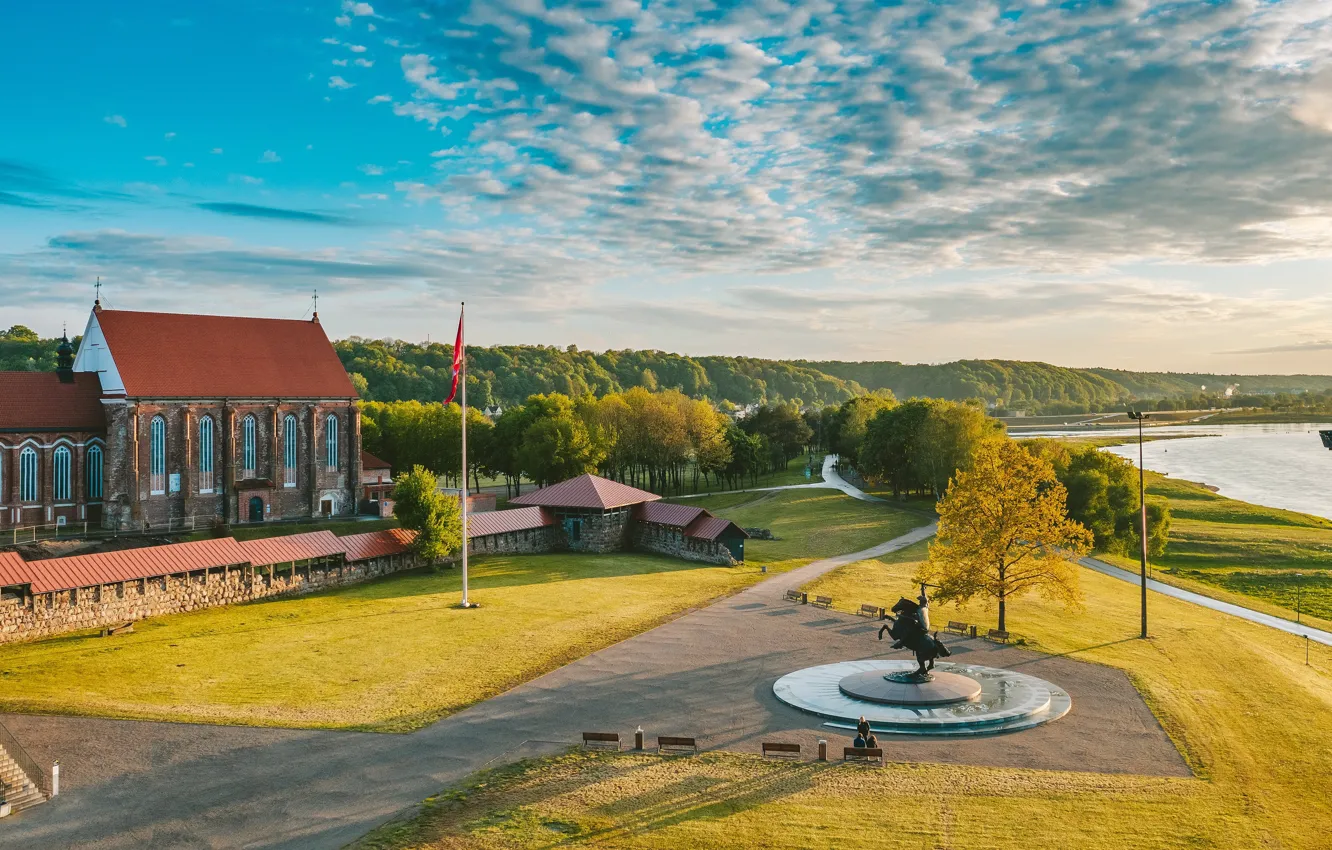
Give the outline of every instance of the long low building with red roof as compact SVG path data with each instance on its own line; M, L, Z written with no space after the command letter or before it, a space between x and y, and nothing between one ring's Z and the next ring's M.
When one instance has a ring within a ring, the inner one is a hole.
M13 552L0 552L0 643L33 639L77 630L121 625L144 618L233 603L334 587L420 565L410 547L415 533L402 529L389 529L338 538L328 530L241 541L230 537L29 561Z

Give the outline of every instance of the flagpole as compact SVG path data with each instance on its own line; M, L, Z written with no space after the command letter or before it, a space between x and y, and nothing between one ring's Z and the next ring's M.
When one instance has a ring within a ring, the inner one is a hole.
M468 523L468 475L467 452L467 374L464 333L465 303L463 301L460 312L459 344L462 350L461 359L461 465L462 479L460 492L461 496L462 562L462 596L461 607L466 608L471 607L468 594L468 554L469 542L467 533Z

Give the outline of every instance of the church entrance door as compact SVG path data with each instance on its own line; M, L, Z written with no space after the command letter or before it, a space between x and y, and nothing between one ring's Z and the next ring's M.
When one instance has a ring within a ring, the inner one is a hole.
M264 518L264 505L261 497L256 496L249 499L249 513L248 520L251 522L262 522Z

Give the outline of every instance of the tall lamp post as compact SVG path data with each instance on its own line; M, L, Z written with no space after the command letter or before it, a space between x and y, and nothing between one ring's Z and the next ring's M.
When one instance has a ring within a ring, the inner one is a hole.
M1302 583L1303 573L1296 573L1294 574L1298 581L1296 582L1297 592L1297 624L1301 622L1301 609Z
M1141 569L1140 574L1141 598L1141 638L1146 639L1148 635L1147 616L1147 518L1145 498L1145 477L1143 461L1143 421L1147 418L1147 414L1137 411L1129 410L1127 415L1138 423L1139 439L1140 504Z

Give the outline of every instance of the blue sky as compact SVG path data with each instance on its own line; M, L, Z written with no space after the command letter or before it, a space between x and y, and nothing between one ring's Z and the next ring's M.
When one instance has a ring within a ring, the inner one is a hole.
M1145 369L1332 372L1332 307L1325 286L1332 268L1332 6L1321 0L1270 2L856 2L422 2L268 4L237 2L8 4L0 37L0 325L23 321L46 333L81 324L97 275L113 307L302 316L316 287L330 334L450 339L458 300L468 300L471 341L665 349L689 352L919 361L992 356Z

